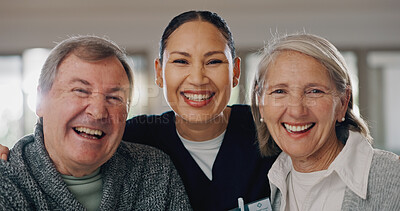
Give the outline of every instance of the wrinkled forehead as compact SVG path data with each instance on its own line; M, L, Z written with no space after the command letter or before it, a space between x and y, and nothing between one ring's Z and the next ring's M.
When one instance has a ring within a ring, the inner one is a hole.
M310 56L299 52L293 51L283 51L285 52L280 52L276 55L274 55L265 71L265 83L271 84L275 84L286 83L292 86L298 85L303 83L306 84L316 84L320 83L325 84L332 84L333 80L326 66L316 59Z
M105 88L120 87L129 89L130 85L127 73L118 58L114 56L105 58L100 60L93 61L89 61L79 58L72 54L63 60L60 64L58 68L57 74L54 83L61 83L65 85L76 84L100 88Z

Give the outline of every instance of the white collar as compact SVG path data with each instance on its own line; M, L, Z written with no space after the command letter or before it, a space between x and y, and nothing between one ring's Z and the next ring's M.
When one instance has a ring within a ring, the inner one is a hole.
M366 199L368 182L368 178L373 156L373 148L365 138L359 133L350 131L348 139L343 149L331 164L328 169L329 174L334 171L338 174L341 179L346 185L350 189L359 196L364 199Z
M349 188L361 198L366 199L369 172L372 161L373 153L373 149L366 139L359 133L350 131L349 133L349 137L343 149L327 169L326 176L328 176L335 171L346 185ZM285 203L287 186L286 181L288 175L292 170L292 162L290 157L286 153L282 152L272 166L268 174L268 177L271 183L281 190L282 198L281 204ZM272 197L275 193L271 193Z

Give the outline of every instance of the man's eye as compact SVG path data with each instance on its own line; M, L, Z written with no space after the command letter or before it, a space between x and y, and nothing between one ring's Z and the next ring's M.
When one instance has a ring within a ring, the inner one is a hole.
M178 60L174 60L173 63L180 64L188 64L188 62L186 60L182 59L176 59Z
M76 88L72 90L73 93L78 96L82 97L86 97L90 95L91 94L90 91L80 88Z
M317 89L313 89L309 92L311 93L315 93L313 94L318 93L325 93L322 91Z
M110 95L106 96L107 101L111 103L112 104L116 105L117 104L123 104L125 101L123 97L117 96L113 96Z
M207 64L211 65L214 64L218 64L222 63L222 60L214 59L215 60L210 60Z

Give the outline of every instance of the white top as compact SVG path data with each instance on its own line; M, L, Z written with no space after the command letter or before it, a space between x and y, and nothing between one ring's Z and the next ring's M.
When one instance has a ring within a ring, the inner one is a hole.
M199 141L191 141L184 138L180 135L178 131L177 132L177 133L182 142L185 147L189 152L198 165L202 170L209 180L212 180L212 168L217 155L223 140L225 134L225 130L222 134L215 138L210 140L198 142Z
M327 170L309 173L302 173L294 171L291 159L286 153L282 152L278 157L268 174L270 182L276 186L282 194L281 206L281 210L340 210L342 205L345 188L347 187L359 196L364 199L366 198L367 190L368 176L371 164L373 154L373 150L371 146L360 133L350 131L350 135L345 146L328 168Z

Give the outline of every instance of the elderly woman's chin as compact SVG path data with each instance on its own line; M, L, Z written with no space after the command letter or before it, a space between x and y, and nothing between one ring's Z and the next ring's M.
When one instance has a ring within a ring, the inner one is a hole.
M336 144L338 141L334 133L327 133L319 132L317 127L313 127L308 129L301 132L295 132L287 131L285 128L280 135L274 139L279 147L287 154L293 159L305 159L316 156L320 157L324 155L319 152L326 152L331 146Z

